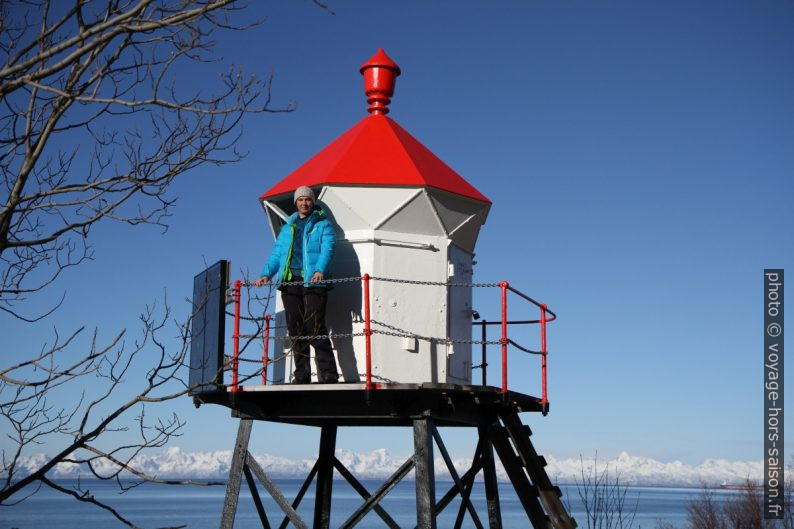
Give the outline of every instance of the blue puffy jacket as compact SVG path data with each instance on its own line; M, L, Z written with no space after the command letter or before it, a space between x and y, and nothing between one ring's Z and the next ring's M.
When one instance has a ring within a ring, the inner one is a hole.
M330 263L333 255L336 240L336 236L333 226L323 209L315 208L307 219L303 232L303 277L306 281L305 287L321 287L325 284L314 284L308 282L315 272L320 272L328 279ZM278 281L289 281L293 278L289 267L292 254L294 234L294 224L300 214L296 212L289 217L279 233L270 256L260 275L269 277L271 281L278 272Z

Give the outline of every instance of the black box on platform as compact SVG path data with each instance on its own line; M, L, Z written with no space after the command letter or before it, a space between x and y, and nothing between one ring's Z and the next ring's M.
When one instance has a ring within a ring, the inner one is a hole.
M226 296L229 285L230 261L221 260L195 276L194 281L191 324L190 366L189 381L189 395L199 395L223 390L224 341L225 337L225 312Z

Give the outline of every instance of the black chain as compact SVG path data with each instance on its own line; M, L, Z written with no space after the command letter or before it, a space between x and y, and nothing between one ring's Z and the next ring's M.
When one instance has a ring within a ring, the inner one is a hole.
M486 288L500 287L500 283L471 283L426 281L402 279L370 276L370 280L418 285L446 286L455 287L463 287ZM361 276L332 279L324 279L311 284L317 285L363 281ZM300 281L292 281L270 282L265 284L276 287L284 285L304 285L310 281L305 280ZM253 282L245 281L240 285L248 287L254 286Z
M378 277L371 277L372 280L399 283L418 285L461 287L473 287L477 288L490 287L499 287L500 283L471 283L449 282L422 281L418 280L413 280Z
M473 340L427 337L412 333L400 328L375 320L371 320L373 324L379 325L392 330L392 332L375 329L371 330L374 333L397 337L413 338L433 343L446 344L480 344L493 345L502 344L501 340Z

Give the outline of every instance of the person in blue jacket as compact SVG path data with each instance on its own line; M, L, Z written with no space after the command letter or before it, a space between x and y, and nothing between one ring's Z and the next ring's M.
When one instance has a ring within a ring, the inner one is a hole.
M328 277L330 264L333 256L336 238L334 227L324 211L315 205L315 195L311 188L302 185L294 193L294 201L297 211L289 217L279 233L270 256L262 271L261 277L253 282L255 286L261 286L276 278L280 282L290 282L280 286L289 336L314 336L313 340L294 339L292 346L295 368L293 384L309 384L311 379L309 355L311 345L314 349L319 383L335 383L339 380L336 364L325 321L328 287L323 281Z

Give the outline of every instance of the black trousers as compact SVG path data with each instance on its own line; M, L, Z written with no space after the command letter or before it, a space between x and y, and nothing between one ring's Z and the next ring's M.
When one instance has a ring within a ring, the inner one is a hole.
M325 287L305 288L300 284L283 286L282 295L282 300L286 315L288 332L291 337L302 336L318 336L312 339L293 339L292 348L295 364L294 378L298 381L308 382L311 376L310 359L310 346L314 347L318 378L320 382L338 378L335 360L325 321L328 291ZM302 281L302 277L293 277L292 281Z

